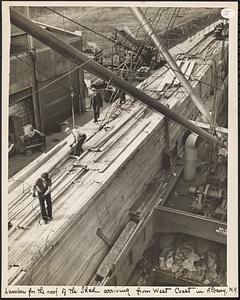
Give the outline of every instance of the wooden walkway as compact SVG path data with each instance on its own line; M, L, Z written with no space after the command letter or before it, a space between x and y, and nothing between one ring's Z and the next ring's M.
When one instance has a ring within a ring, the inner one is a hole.
M85 150L78 164L67 157L70 151L69 147L71 136L67 138L49 152L45 153L14 177L20 182L9 182L9 220L14 225L9 231L9 254L8 258L9 274L9 284L64 285L79 284L86 284L108 251L108 247L96 234L97 228L102 228L105 235L114 241L119 235L129 219L129 211L146 187L149 180L160 169L160 158L165 145L165 132L163 116L150 110L143 105L127 97L127 101L123 106L118 108L119 116L110 120L106 129L99 130L99 126L90 121L83 128L89 138L85 145ZM167 67L163 67L139 85L139 89L144 83L146 93L160 101L187 118L195 119L198 112L188 96ZM43 171L49 171L53 179L53 221L46 225L39 225L39 207L38 200L30 195L30 187ZM203 65L201 59L191 59L186 56L178 60L180 67L190 76L207 82L212 72L211 62ZM211 38L200 37L207 46L203 48L199 38L180 45L190 55L193 48L195 52L197 43L203 57L205 50L210 56L213 52L216 58L221 52L221 42ZM201 88L198 80L192 80L192 84L195 89L201 92L201 97L210 108L212 103L208 103L210 87ZM176 124L171 123L169 128L172 146L178 141L181 130ZM112 105L108 113L114 113L117 102ZM23 190L22 180L27 182ZM102 115L108 111L107 107ZM176 51L175 47L172 52Z

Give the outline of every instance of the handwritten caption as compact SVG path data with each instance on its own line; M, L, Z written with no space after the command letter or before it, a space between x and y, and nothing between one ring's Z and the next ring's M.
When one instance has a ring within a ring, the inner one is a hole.
M5 287L5 296L10 298L14 297L21 298L49 297L75 297L94 296L96 297L102 295L106 297L145 297L174 296L179 296L179 297L196 295L201 296L211 295L215 297L229 297L238 295L238 291L237 287L138 287L101 287L96 286L92 287L88 286L58 287L49 287L45 286L29 287L17 287Z

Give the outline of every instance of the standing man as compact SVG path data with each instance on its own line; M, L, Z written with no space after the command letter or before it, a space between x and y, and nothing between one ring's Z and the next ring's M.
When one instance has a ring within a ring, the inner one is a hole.
M41 210L41 214L42 218L46 225L49 221L53 220L52 219L52 210L51 191L52 181L47 172L43 172L45 173L42 173L40 178L38 178L34 186L33 187L33 196L37 190L37 194L39 201ZM45 205L45 201L47 206L47 211Z
M93 86L92 91L90 107L91 109L93 106L94 116L94 122L98 122L98 120L100 113L100 107L103 107L103 100L101 94L97 92L96 88L94 87Z
M126 101L126 93L122 90L120 90L120 94L119 98L120 100L120 104L124 104Z
M80 156L80 155L83 151L82 146L84 142L86 139L86 134L79 128L74 128L71 130L68 126L65 130L66 133L69 134L71 133L73 136L74 140L72 144L70 144L71 149L75 144L75 151L74 155L76 156Z

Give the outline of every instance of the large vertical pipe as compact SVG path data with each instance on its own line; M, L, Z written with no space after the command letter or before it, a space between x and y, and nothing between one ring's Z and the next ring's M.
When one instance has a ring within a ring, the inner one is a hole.
M111 84L121 89L131 96L137 99L143 103L149 106L156 111L166 116L177 123L194 132L211 143L224 147L223 143L207 132L200 128L162 104L129 83L101 65L92 60L91 60L77 49L60 39L33 22L27 19L22 15L11 8L10 13L11 22L16 26L28 33L29 33L40 41L53 49L76 64L81 65L86 70L107 81L111 80Z
M166 61L175 74L175 75L181 83L187 92L190 96L192 100L205 118L210 124L211 120L211 117L207 107L204 104L194 90L188 81L185 77L180 69L171 55L168 51L164 44L159 37L155 34L153 29L152 27L146 19L140 9L141 8L131 7L131 10L134 15L145 31L151 38L160 52L166 60Z
M187 139L185 143L184 162L184 180L187 181L191 181L195 179L196 175L197 164L198 158L198 152L196 144L198 137L198 136L194 134L190 134Z

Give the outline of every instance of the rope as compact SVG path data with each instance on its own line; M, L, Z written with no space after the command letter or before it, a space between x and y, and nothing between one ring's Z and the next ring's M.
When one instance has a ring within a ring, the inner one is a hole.
M114 104L110 106L110 105L100 126L100 129L103 128L103 123L107 117L108 112L109 114L110 108L110 107L114 106L112 111L107 120L105 123L106 124L109 122L111 117L115 114L114 117L118 116L121 112L121 106L117 105L120 103L116 102ZM118 95L119 89L116 89L115 92L113 92L110 98L109 103L112 103L112 99L116 100L116 99ZM156 21L156 24L154 25L154 29L156 27L160 19L162 14L159 16L158 14L160 10L161 9L159 9L156 14L154 19L153 22ZM119 70L121 65L123 64L123 68L122 68L120 76L123 77L123 73L124 67L125 65L127 68L126 62L127 64L127 59L125 59L125 60L118 68L116 72ZM139 48L140 50L141 48L141 47L145 42L149 35L145 34L145 39L143 39ZM117 114L116 112L118 107L119 109L120 107L120 112ZM130 70L128 67L128 71L126 76L126 78L130 71ZM134 72L136 68L136 64L135 67L133 70L133 72ZM147 10L146 8L145 15L146 15ZM143 50L145 48L142 48L142 52ZM140 59L140 54L139 57Z
M143 46L145 41L147 41L151 38L149 36L145 31L145 36L141 43L140 48L139 46L139 50L141 50L141 53L138 53L139 57L138 55L138 60L135 66L135 71L139 65L142 52L143 52L144 48ZM152 24L153 26L154 21L156 21L155 25L152 27L155 29L160 20L162 15L165 8L163 8L161 13L162 14L158 15L161 9L161 7L157 12L155 18L157 19L153 21Z
M127 74L125 76L126 78L130 71L130 70L127 66L127 58L125 58L125 60L118 68L115 73L117 73L120 69L120 77L124 78L123 77L123 72L125 66L127 69ZM107 124L114 113L116 117L116 111L118 107L117 102L115 102L115 104L111 105L111 108L114 105L114 107L105 124ZM117 97L120 90L118 89L116 89L112 94L110 98L109 103L111 103L115 101ZM100 127L101 128L103 127L103 123L106 118L107 118L107 114L108 114L110 109L110 104L109 107L107 111ZM122 69L119 68L123 65ZM111 80L110 80L108 84L109 85ZM131 60L131 65L132 63L132 58ZM147 10L146 8L145 15ZM144 42L143 40L142 43ZM135 68L136 70L136 65ZM118 114L119 115L121 112ZM133 70L134 72L134 69ZM112 100L113 99L115 100Z
M136 33L135 38L136 39L137 39L139 32L141 28L141 23ZM145 18L146 15L148 10L148 6L143 14ZM130 11L132 12L131 9Z

